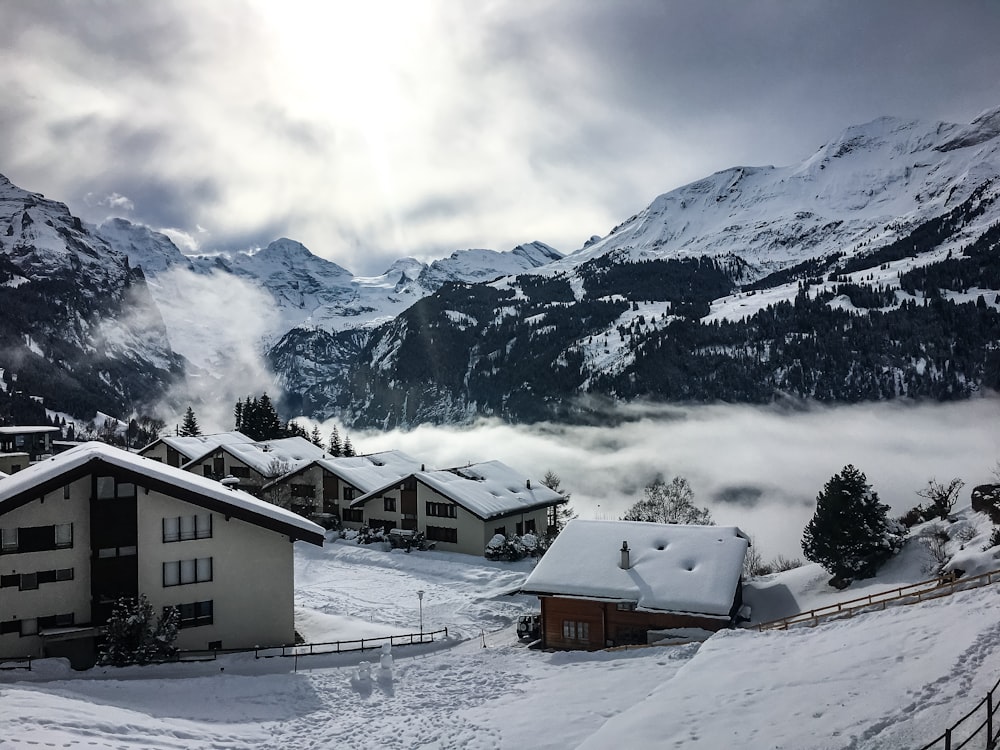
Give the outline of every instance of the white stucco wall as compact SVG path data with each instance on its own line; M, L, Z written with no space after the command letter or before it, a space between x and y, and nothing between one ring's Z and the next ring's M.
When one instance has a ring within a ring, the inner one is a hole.
M73 542L71 548L24 553L0 554L0 575L24 574L55 569L74 568L74 580L43 583L35 590L19 591L17 587L0 588L0 621L19 620L73 613L77 623L89 622L91 617L90 582L90 564L89 503L91 484L89 477L77 480L70 487L70 499L64 499L64 490L60 488L19 508L0 516L0 528L31 527L73 523ZM16 633L0 635L0 654L41 656L41 639L37 636L21 636Z
M212 513L212 538L163 543L162 520L166 517L188 516L208 512L197 506L153 492L145 496L140 489L138 521L139 561L139 590L146 594L157 612L165 606L211 600L214 604L214 624L181 629L176 645L183 649L203 649L211 642L221 640L223 649L288 644L294 641L293 580L293 546L288 537L237 519L225 520L224 514ZM163 587L163 562L212 557L212 581Z

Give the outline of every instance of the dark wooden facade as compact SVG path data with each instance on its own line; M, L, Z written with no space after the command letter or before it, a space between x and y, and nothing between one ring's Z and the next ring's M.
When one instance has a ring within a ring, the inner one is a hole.
M733 619L687 614L647 612L620 608L630 606L623 603L546 596L540 597L542 618L542 639L544 648L595 650L626 644L646 644L648 631L675 628L698 628L714 632L731 626ZM737 591L732 613L739 608L740 592Z

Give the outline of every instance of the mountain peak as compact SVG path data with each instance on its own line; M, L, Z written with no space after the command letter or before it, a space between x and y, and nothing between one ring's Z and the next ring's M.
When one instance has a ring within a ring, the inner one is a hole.
M1000 107L994 107L979 114L968 126L959 126L949 139L937 146L937 150L944 152L967 147L979 145L995 138L1000 134Z

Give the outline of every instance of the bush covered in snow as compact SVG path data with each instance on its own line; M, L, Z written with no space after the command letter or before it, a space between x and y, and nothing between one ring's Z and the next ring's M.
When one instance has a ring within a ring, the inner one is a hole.
M177 636L179 613L175 607L166 607L154 623L152 606L144 594L137 598L125 596L116 601L106 625L104 641L99 648L98 663L102 665L122 666L167 660L173 657L177 650L174 644Z
M494 535L485 548L484 556L489 560L512 561L517 561L529 556L539 556L545 552L545 546L542 539L536 535L531 533L520 536L515 535L509 538L501 534Z

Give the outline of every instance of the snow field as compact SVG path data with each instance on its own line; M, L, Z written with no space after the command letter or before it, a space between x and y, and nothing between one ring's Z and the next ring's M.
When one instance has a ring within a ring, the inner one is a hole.
M978 702L1000 674L1000 589L992 586L914 606L900 607L788 632L723 631L702 644L593 653L532 651L515 640L515 615L537 607L535 599L511 594L531 570L530 560L513 565L442 552L394 552L337 541L323 548L296 546L296 623L308 641L342 640L415 630L419 616L416 590L424 590L424 629L450 628L448 641L393 650L394 666L389 674L379 668L379 651L287 659L254 659L252 655L227 656L213 662L72 672L61 660L41 660L33 672L0 672L0 748L18 750L41 747L138 749L349 748L724 748L914 748L935 737ZM746 593L756 610L783 614L923 579L926 559L919 544L911 544L873 580L836 593L825 585L826 576L815 564L755 581ZM372 663L372 679L358 679L361 661ZM965 544L969 555L980 548L978 537Z

